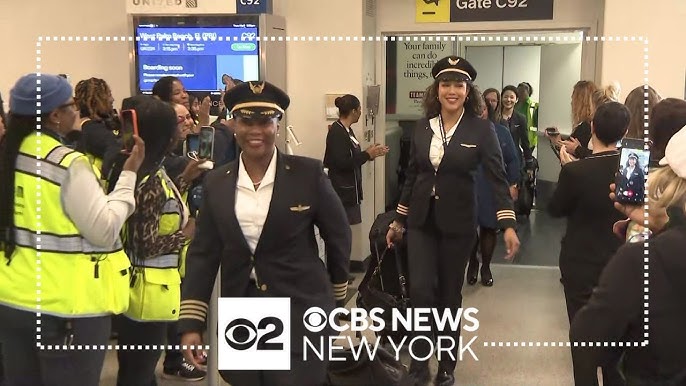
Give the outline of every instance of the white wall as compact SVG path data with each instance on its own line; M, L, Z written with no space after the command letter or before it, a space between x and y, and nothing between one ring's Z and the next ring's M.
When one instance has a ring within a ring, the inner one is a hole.
M467 46L465 49L465 57L477 70L477 76L475 84L480 88L482 92L489 88L494 88L500 91L503 87L503 46Z
M333 122L325 119L325 94L354 94L364 103L365 84L374 82L374 48L376 43L367 43L350 41L290 42L287 47L288 92L291 99L291 105L287 111L288 121L297 132L302 145L293 149L296 154L321 159L324 154L327 125ZM373 20L364 17L364 5L363 1L337 0L327 0L325 8L312 7L312 2L300 0L283 0L275 4L274 13L286 16L287 32L289 36L360 36L374 32ZM369 252L368 231L375 215L374 204L374 184L375 162L363 166L363 189L365 197L362 204L363 224L352 226L353 236L353 251L351 259L361 260L367 257ZM363 139L364 115L353 128L358 138ZM384 165L380 165L380 176Z
M41 35L61 36L75 35L82 36L129 36L124 1L79 1L75 0L55 1L31 0L15 1L1 0L0 5L0 45L3 49L3 75L0 80L0 91L8 104L10 89L19 77L36 70L36 39ZM70 74L73 85L80 80L93 76L103 78L109 83L118 102L129 94L128 47L126 43L103 42L78 43L74 42L44 42L41 47L42 71L48 73L66 73Z
M571 134L571 95L574 84L580 80L580 71L582 44L565 44L563 45L546 45L541 48L541 85L538 97L541 105L539 112L539 131L551 126L558 127L563 134Z
M295 149L296 154L319 158L323 158L328 121L325 116L325 94L331 93L352 94L362 99L363 87L363 42L317 42L312 42L290 42L287 47L287 73L291 105L287 111L289 123L293 125L303 144ZM292 36L362 36L362 2L346 0L327 0L326 15L313 15L314 9L309 1L295 0L283 0L275 4L274 12L286 17L287 35ZM358 124L356 128L356 134L362 135L362 125Z
M558 127L561 132L567 134L571 134L571 94L574 84L580 79L582 44L563 44L561 45L546 45L541 47L541 71L540 76L541 86L538 92L540 101L539 114L539 132L550 126ZM540 138L537 154L540 168L538 179L548 181L557 181L560 169L559 162L553 152L549 150L549 144L547 140Z
M682 47L681 41L684 33L684 20L686 20L686 0L657 0L650 2L639 0L605 0L604 35L618 37L637 35L649 38L649 84L653 87L664 97L684 98L684 91L686 68L686 52ZM632 44L607 42L603 44L602 67L603 85L615 79L622 85L624 99L630 90L644 83L643 66L643 43Z
M504 49L504 63L506 64L503 70L503 86L512 85L516 87L519 83L526 81L530 83L534 91L533 100L539 101L538 91L540 87L541 53L541 46L506 46Z

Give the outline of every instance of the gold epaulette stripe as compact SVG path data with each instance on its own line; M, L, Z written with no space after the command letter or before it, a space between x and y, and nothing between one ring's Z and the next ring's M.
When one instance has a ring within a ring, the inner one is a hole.
M207 303L197 300L185 300L180 302L181 305L190 305L199 306L205 309L206 310L209 308Z

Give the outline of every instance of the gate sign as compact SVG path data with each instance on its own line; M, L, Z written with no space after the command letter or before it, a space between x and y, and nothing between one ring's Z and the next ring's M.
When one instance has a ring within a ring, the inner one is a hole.
M236 0L236 9L238 14L273 14L273 9L272 0Z
M507 21L530 20L553 20L553 0L416 0L416 23L474 22L481 21Z

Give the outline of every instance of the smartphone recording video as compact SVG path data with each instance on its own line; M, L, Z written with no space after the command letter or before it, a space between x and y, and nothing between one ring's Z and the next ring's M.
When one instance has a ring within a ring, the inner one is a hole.
M560 135L560 133L556 127L549 127L545 129L546 134L547 134L550 136L556 136Z
M203 126L200 131L199 137L198 154L198 158L202 159L211 160L212 158L214 147L214 139L215 129L210 126Z
M636 205L643 205L645 198L645 179L647 175L650 152L644 149L644 143L642 140L630 139L625 139L621 141L621 147L620 158L615 183L615 191L616 201L623 204Z
M131 110L122 110L120 119L121 123L121 128L120 133L123 143L123 148L125 152L130 153L133 149L135 143L134 139L134 135L138 135L137 118L135 110L129 109Z
M199 150L199 135L197 134L188 134L184 142L184 154L187 154L191 152L195 152L197 154Z

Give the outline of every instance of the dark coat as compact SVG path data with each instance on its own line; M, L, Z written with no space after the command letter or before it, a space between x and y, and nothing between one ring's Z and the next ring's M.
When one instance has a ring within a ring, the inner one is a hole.
M516 222L499 143L496 135L489 122L466 112L455 131L446 149L439 168L436 172L428 156L433 132L428 119L424 118L418 121L411 135L410 158L405 181L397 210L397 220L403 224L406 220L409 228L424 226L431 206L431 200L435 199L436 211L436 222L441 232L452 234L473 234L476 224L475 176L478 166L482 165L494 194L499 226L503 229L515 227ZM435 197L432 197L432 190L435 185Z
M363 198L361 166L371 159L367 152L362 151L360 145L356 144L351 140L350 136L356 137L353 132L349 134L348 130L340 121L336 121L331 126L327 134L326 143L326 148L323 162L325 167L329 169L328 174L334 189L339 196L344 206L351 206L360 204Z
M582 159L587 157L591 155L592 151L588 147L589 143L591 139L592 135L591 125L589 121L584 121L575 127L570 137L576 139L580 142L580 146L577 147L572 155L578 159Z
M648 342L648 344L614 349L610 347L576 348L589 353L587 365L595 368L615 356L617 350L624 354L623 369L627 378L637 385L682 385L686 384L686 312L686 260L683 252L686 248L686 225L683 208L670 208L668 212L670 220L667 229L649 238L648 255L644 254L646 248L642 242L624 245L612 258L603 272L588 304L578 312L571 325L570 336L571 341L592 342ZM648 330L644 330L647 320Z
M619 159L619 153L615 151L594 154L584 159L566 164L561 169L557 186L549 203L548 210L553 217L567 217L566 231L561 242L560 259L560 266L563 270L571 264L576 266L589 265L597 267L599 273L622 243L612 232L613 223L623 219L622 214L614 208L613 203L608 196L610 184L614 182L614 176Z
M495 201L494 193L484 173L482 164L480 165L476 176L477 186L476 190L478 206L478 225L493 229L497 227L497 223ZM514 142L507 127L499 124L491 125L496 132L500 146L509 185L511 186L519 183L521 178L520 170L521 166Z
M255 253L251 253L235 213L235 194L239 167L238 160L213 170L206 175L203 186L203 202L198 216L196 234L188 250L185 279L183 283L178 332L204 331L206 321L199 320L198 304L209 305L214 279L221 266L221 297L286 297L291 299L291 350L296 357L302 350L302 337L306 334L303 323L303 313L310 307L320 307L326 312L333 310L335 303L332 283L347 283L351 245L351 233L344 210L319 161L303 157L286 155L279 153L276 160L276 174L269 211ZM249 384L264 385L278 384L309 385L312 381L302 363L294 362L291 372L263 372L264 382L259 384L259 371L239 371L221 372L224 379L237 386ZM321 261L314 231L316 224L326 245L326 265ZM310 362L311 374L325 373L321 363ZM250 272L254 267L258 282L250 282Z
M500 123L504 126L508 128L515 144L515 147L520 160L523 161L531 159L532 155L532 150L530 146L527 120L525 116L515 110L509 120L502 119Z

